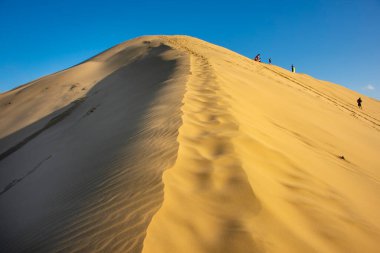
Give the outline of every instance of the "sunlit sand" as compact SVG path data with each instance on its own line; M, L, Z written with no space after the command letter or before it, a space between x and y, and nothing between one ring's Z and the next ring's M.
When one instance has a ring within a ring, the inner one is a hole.
M42 78L0 95L0 252L126 252L163 253L332 252L359 252L374 253L380 251L380 102L338 85L271 65L254 61L224 48L188 36L144 36L118 45L76 66ZM363 99L362 110L355 105L358 97Z

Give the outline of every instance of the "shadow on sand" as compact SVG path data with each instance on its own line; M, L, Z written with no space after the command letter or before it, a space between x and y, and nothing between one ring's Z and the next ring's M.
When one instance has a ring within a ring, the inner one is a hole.
M0 192L0 219L2 223L0 230L0 252L48 252L80 248L88 252L98 251L94 238L116 240L102 249L116 250L128 248L128 252L137 252L141 251L143 237L150 217L140 215L137 211L134 217L126 217L135 209L141 208L144 203L122 209L132 203L150 196L149 187L154 186L162 188L161 175L167 164L158 164L155 169L148 170L142 175L137 173L145 158L163 155L174 161L178 145L176 141L177 130L181 121L180 107L185 87L174 87L168 80L172 79L183 60L179 54L168 58L167 53L175 54L168 46L162 45L152 47L146 42L137 50L145 52L133 62L120 68L96 84L85 97L0 140ZM166 154L159 145L139 147L141 141L148 143L158 142L162 135L168 134L164 126L173 125L168 137L173 146ZM151 109L169 102L173 107L164 106L152 116L163 120L161 127L146 125L147 114ZM170 96L169 101L157 100L159 93L163 91L181 93L179 96ZM135 228L135 237L127 236L120 238L121 233L131 227ZM150 208L156 210L162 202L156 201ZM175 120L173 124L167 122Z

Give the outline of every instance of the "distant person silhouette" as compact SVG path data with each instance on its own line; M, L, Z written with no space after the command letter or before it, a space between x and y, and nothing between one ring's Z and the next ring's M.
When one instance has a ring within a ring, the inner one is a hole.
M291 70L294 74L296 71L294 65L292 63L291 68Z
M273 63L272 62L271 58L269 58L269 64Z
M362 109L362 104L361 106L362 101L363 100L359 97L357 100L358 107L361 109Z
M256 61L261 62L261 59L260 54L257 54L254 59L254 61Z

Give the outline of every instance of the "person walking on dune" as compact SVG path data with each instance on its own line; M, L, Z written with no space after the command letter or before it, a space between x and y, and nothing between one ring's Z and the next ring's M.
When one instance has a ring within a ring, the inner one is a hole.
M271 58L270 57L268 61L270 65L272 62Z
M361 106L362 101L360 97L357 99L357 102L358 106L361 110L362 108L362 104Z
M261 62L261 59L260 54L257 54L254 59L254 61L256 61Z
M291 66L291 70L294 74L296 70L295 69L295 68L293 64Z

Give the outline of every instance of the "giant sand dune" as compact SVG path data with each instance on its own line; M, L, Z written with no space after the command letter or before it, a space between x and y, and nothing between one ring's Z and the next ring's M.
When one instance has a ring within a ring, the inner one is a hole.
M294 73L279 67L256 62L224 48L188 36L144 36L118 45L73 67L41 78L0 95L0 252L81 252L180 253L231 253L380 252L380 102L336 84L318 80L305 74ZM356 99L360 96L363 100L363 109L357 108Z

